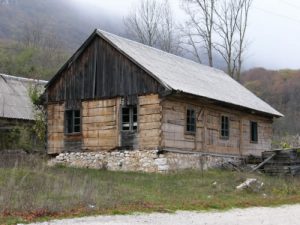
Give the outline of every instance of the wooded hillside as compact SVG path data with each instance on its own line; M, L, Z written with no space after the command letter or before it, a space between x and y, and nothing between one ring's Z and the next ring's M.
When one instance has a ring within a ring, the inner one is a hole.
M95 28L100 28L112 32L117 33L121 31L120 25L122 22L122 18L117 19L111 16L106 10L101 10L101 13L94 12L89 12L84 9L79 9L69 0L64 1L58 0L0 0L0 72L34 78L46 79L50 79L59 68L67 59L82 43Z
M277 120L274 125L274 129L275 133L280 135L289 134L295 134L299 133L300 129L300 70L280 70L278 71L268 70L261 68L256 68L248 71L243 74L242 79L242 84L252 91L257 95L269 103L278 110L285 115L285 117Z

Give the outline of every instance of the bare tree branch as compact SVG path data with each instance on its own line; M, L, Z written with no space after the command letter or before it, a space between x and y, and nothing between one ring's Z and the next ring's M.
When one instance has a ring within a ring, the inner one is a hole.
M215 48L216 50L224 60L226 64L227 69L227 73L235 79L239 80L241 71L243 54L245 47L245 35L247 26L248 18L248 14L251 3L252 0L224 0L215 11L216 16L217 20L216 22L215 31L218 35L218 39Z
M188 42L192 48L195 52L194 55L196 55L199 62L201 62L199 53L203 48L206 53L209 66L213 66L213 31L214 25L215 5L218 0L183 0L183 8L187 15L188 15L189 19L186 23L187 31L185 31L187 37ZM199 39L203 39L202 46L195 43Z
M127 34L132 38L144 44L162 49L163 51L170 52L175 54L179 54L180 44L180 38L173 18L173 14L168 0L161 2L154 0L146 0L140 2L136 8L124 19L124 23L127 29Z

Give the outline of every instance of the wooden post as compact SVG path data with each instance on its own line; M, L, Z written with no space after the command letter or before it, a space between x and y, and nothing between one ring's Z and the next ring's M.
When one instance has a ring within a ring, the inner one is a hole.
M203 109L204 113L203 114L203 134L202 147L202 151L207 151L206 147L206 143L207 129L207 110L205 106Z
M240 131L239 140L240 138L239 143L239 152L242 157L243 138L243 118L241 115L239 122L240 123L239 126L240 130L239 128Z

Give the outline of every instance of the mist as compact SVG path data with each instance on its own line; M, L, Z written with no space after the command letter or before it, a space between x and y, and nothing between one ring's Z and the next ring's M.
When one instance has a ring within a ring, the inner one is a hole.
M24 26L24 22L29 23L37 20L54 33L64 42L72 53L79 47L95 28L99 28L123 36L127 34L124 28L123 20L134 8L141 0L84 0L34 0L28 1L18 0L19 7L10 12L9 10L2 10L2 21L0 21L0 26L3 27L0 31L0 38L9 38L19 36ZM244 64L246 69L254 67L263 67L269 69L281 69L285 68L296 69L300 69L300 63L298 55L300 51L300 2L291 0L253 0L253 4L250 11L248 28L247 32L248 46L245 57ZM169 0L173 11L175 20L179 23L183 23L186 15L180 6L182 0ZM12 18L11 15L19 15Z
M284 68L299 69L300 63L298 59L298 55L300 51L300 45L299 41L300 33L300 18L299 14L300 8L300 3L295 1L265 0L254 0L250 14L248 30L248 47L245 59L245 68L258 67L264 67L270 69L280 69ZM101 0L89 0L85 1L77 0L68 0L70 6L77 10L79 16L85 20L89 20L91 30L96 27L102 29L118 34L124 34L123 18L132 10L133 6L141 0L113 0L109 1ZM183 11L180 7L180 0L169 0L173 10L175 19L180 22L183 22L185 16Z

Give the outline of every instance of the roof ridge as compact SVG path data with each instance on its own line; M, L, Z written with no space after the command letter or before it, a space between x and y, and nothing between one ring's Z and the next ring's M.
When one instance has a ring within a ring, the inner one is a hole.
M20 81L31 82L35 82L46 83L49 81L38 79L28 78L16 76L6 74L0 73L0 75L3 79L7 80L5 79L11 79Z

